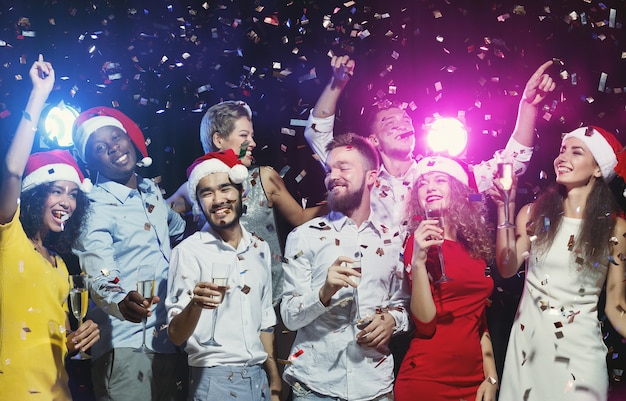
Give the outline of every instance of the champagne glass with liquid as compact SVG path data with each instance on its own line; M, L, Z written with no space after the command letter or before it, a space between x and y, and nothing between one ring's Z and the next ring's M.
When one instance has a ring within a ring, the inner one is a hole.
M437 225L443 230L445 226L444 221L444 217L442 209L440 203L435 205L429 205L425 206L425 212L427 220L437 220ZM437 245L437 251L439 259L441 272L441 277L434 282L441 283L451 281L452 279L446 275L445 268L442 245Z
M353 288L353 296L355 312L354 324L360 324L362 319L360 315L358 299L358 287L361 281L361 277L355 276L350 276L350 279L357 284L357 287ZM352 255L354 262L350 263L350 267L359 273L363 272L362 271L362 264L361 266L362 258L362 254L360 249L357 249L355 253Z
M217 291L221 294L214 298L218 304L221 304L224 298L228 284L230 274L232 268L231 264L215 262L212 265L212 277L211 279L212 283L217 285ZM215 340L215 332L217 320L218 308L216 304L216 308L212 310L213 315L212 318L211 337L206 341L201 343L202 345L211 346L220 346L222 345Z
M156 292L155 267L148 265L137 267L137 292L151 304L147 308L151 307L152 300ZM148 353L153 353L153 351L146 346L147 316L144 316L142 320L142 345L138 348L134 349L135 352Z
M70 306L73 316L77 319L79 328L82 324L87 312L88 306L88 291L89 283L87 275L69 275L70 285ZM93 358L82 350L71 358L75 360L87 360Z
M511 228L516 226L510 222L509 209L509 204L513 181L513 158L510 152L506 150L497 150L494 155L497 165L497 174L496 178L501 186L503 190L504 212L505 220L502 224L498 225L498 228Z

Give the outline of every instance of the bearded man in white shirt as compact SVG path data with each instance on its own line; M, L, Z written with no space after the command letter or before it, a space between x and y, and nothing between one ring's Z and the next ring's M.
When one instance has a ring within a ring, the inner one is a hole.
M296 228L288 236L283 267L285 274L284 291L281 306L281 315L287 328L298 331L283 378L293 388L293 400L393 400L393 358L387 346L393 334L408 329L407 308L409 293L395 274L400 262L400 250L391 232L374 219L370 206L370 192L377 179L379 164L377 152L367 140L354 134L336 137L328 146L325 184L328 190L328 202L331 212Z

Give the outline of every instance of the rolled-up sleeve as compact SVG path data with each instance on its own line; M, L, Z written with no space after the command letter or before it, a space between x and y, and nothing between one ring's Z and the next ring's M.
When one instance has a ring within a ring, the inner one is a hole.
M334 115L326 117L317 117L313 116L313 110L311 110L306 128L305 127L304 134L305 138L314 153L318 155L320 163L324 166L325 165L328 153L326 146L332 141L333 137L334 123L335 117Z
M82 270L90 277L90 292L96 305L107 313L121 320L125 320L119 309L118 303L126 297L128 291L122 287L119 278L123 275L118 268L114 253L113 239L110 233L114 231L109 225L115 224L113 220L102 216L96 217L94 212L87 221L73 251L78 256Z
M513 167L516 175L520 176L525 173L533 153L533 148L522 145L511 136L505 148L507 150L513 154ZM497 166L494 158L487 161L484 161L476 165L472 169L477 187L477 188L480 193L484 192L493 185L493 180L496 173Z

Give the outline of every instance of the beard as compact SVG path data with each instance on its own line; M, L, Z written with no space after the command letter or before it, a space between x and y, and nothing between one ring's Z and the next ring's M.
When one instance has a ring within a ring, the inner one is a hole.
M337 196L331 191L326 199L331 210L340 212L345 215L348 215L359 207L365 190L365 180L364 178L362 185L356 190L352 192L348 192L342 195Z
M230 228L238 224L243 213L242 200L241 193L240 193L237 200L231 203L227 202L222 203L213 207L211 210L207 211L203 210L204 215L209 225L213 230L218 231ZM222 221L216 222L212 215L212 211L223 207L229 205L234 215L232 220L224 222Z

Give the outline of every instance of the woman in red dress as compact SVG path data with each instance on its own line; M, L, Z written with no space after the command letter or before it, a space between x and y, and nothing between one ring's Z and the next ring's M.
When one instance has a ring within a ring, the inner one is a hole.
M394 389L396 401L420 400L437 401L455 401L464 400L495 401L498 381L491 342L487 329L485 312L487 300L493 289L493 280L485 274L486 260L493 259L493 242L487 230L482 202L470 200L469 175L462 164L451 158L440 156L430 156L418 161L418 178L414 186L408 210L413 232L407 243L404 256L406 269L411 279L411 313L416 326L415 334L400 369ZM412 216L427 216L424 220ZM442 262L445 273L442 278Z

